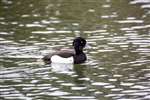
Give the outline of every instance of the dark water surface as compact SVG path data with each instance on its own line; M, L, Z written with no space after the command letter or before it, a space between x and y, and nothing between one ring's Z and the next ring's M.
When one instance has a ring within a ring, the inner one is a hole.
M150 0L1 0L0 3L0 100L150 100ZM76 65L58 65L55 67L52 65L44 65L40 58L47 53L52 52L56 49L70 47L73 39L75 36L82 36L86 38L91 47L85 51L88 57L88 61L84 64Z

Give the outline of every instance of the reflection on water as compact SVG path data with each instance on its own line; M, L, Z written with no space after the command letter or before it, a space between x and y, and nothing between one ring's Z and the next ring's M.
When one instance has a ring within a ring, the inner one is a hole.
M57 73L68 73L69 74L70 73L71 75L73 68L73 64L59 63L52 63L51 65L52 71L56 72Z
M24 100L31 100L36 99L47 100L51 99L54 100L58 99L65 100L101 100L105 99L124 100L150 100L150 0L97 0L90 1L92 0L81 1L77 0L67 1L63 0L59 1L55 0L42 0L37 2L34 0L1 0L0 3L0 99L5 100L11 99ZM48 65L44 65L40 59L44 55L61 48L70 48L72 44L72 41L75 36L82 36L86 38L91 49L85 50L89 60L85 64L77 65L60 65L56 64Z

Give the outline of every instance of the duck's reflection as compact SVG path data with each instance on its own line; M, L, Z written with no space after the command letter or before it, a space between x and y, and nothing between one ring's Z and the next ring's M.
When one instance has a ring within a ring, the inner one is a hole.
M77 65L65 63L51 63L51 69L52 67L51 71L56 73L59 74L66 74L72 77L73 78L75 83L78 84L85 84L83 83L87 81L86 80L85 81L86 77L84 74L86 73L84 73L86 69L86 65L82 65L78 64L80 65L77 64Z
M84 84L85 80L79 80L86 77L84 74L86 74L84 72L86 69L86 65L75 65L74 68L75 73L76 71L77 77L74 78L74 82L78 84Z
M74 65L70 63L51 63L52 71L57 73L61 73L72 74L73 73L73 69Z

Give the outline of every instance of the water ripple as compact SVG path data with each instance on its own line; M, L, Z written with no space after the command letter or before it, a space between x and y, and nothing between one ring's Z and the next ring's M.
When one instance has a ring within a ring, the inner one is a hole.
M97 100L101 99L104 100L108 99L121 100L150 100L150 60L149 61L150 53L150 31L149 16L150 0L133 0L129 1L125 0L118 2L112 0L100 1L85 1L84 3L81 1L71 1L67 2L63 0L54 2L47 0L37 2L33 0L27 1L21 1L2 0L0 12L1 12L0 23L0 73L0 99L7 99L30 100L35 99L50 99L54 100L58 99L85 100ZM41 59L45 55L53 52L62 48L72 48L72 40L77 36L85 37L90 48L83 51L87 54L88 61L83 64L77 65L68 65L62 64L58 65L54 64L50 65L45 65Z

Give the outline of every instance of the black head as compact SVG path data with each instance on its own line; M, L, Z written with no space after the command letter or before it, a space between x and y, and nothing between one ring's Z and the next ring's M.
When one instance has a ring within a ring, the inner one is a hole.
M74 50L75 48L76 53L82 52L82 51L86 44L86 40L84 38L80 37L76 37L73 42Z

